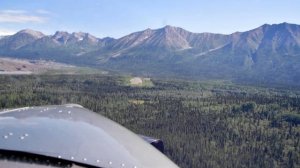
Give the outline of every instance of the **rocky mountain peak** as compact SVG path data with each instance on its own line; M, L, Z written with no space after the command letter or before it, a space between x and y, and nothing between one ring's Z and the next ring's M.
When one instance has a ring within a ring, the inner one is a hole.
M56 31L54 35L53 36L54 38L58 38L70 36L70 34L68 32L64 31Z
M72 35L65 31L57 31L52 37L53 39L63 44L66 44L69 39L71 36Z
M33 30L29 29L26 29L22 30L16 33L15 35L20 35L24 34L29 35L37 39L41 38L45 36L44 34L38 31Z
M176 27L168 25L160 29L157 30L164 31L166 33L180 33L182 31L187 31L179 27Z

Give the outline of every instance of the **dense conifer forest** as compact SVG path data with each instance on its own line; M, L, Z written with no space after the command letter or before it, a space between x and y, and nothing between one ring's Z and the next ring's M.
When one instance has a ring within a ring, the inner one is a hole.
M244 86L221 82L204 82L152 79L152 85L146 86L130 86L126 81L126 77L91 75L42 75L38 76L0 76L0 109L51 104L57 104L76 103L103 115L123 125L136 133L161 138L165 144L165 154L182 168L195 168L202 167L206 168L231 167L262 167L269 168L280 167L293 168L300 167L300 90L293 89Z

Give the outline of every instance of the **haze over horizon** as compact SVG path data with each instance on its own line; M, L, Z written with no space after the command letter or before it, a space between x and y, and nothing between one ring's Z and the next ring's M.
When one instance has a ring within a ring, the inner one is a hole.
M128 2L113 0L89 0L84 2L67 0L61 1L57 0L47 1L32 0L24 1L13 0L9 1L1 2L0 9L0 35L10 35L22 29L32 29L41 31L47 34L53 34L56 30L72 32L87 32L101 38L108 36L118 38L133 32L143 30L148 28L155 29L169 25L183 28L190 31L199 33L206 32L229 34L238 31L244 31L252 29L265 24L276 24L284 22L300 24L300 14L298 11L300 4L297 0L282 1L278 0L273 1L269 0L265 1L257 0L251 2L242 0L238 2L231 0L226 2L219 0L211 2L191 0L185 1L176 0L174 1L169 0L163 1L153 0L155 1L141 1L135 0Z

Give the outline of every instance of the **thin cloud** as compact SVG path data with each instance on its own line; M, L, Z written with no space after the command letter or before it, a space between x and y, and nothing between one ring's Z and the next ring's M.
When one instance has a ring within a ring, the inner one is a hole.
M0 29L0 36L12 35L16 33L16 31L12 30L4 29Z
M28 13L26 11L22 10L4 10L0 11L0 12L12 14L21 14Z
M42 23L46 21L46 18L44 17L30 14L26 11L18 10L3 10L1 11L0 12L0 23L34 23Z

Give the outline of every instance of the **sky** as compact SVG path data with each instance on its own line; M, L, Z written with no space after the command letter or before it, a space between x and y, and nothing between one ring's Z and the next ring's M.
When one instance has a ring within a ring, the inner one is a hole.
M119 38L130 33L143 30L148 28L155 29L169 25L183 28L189 31L198 33L205 32L228 34L238 31L244 31L256 28L264 24L276 24L284 22L300 24L300 0L0 0L0 35L9 35L23 29L31 29L40 31L46 34L53 34L57 31L80 32L87 32L100 38L109 37Z

